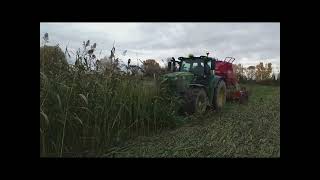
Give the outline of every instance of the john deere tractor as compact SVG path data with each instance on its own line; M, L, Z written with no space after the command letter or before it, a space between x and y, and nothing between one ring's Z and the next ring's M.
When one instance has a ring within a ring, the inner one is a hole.
M224 78L215 74L215 63L216 59L206 56L201 56L199 57L179 57L177 62L174 57L168 64L168 71L174 71L164 75L164 79L168 84L170 89L171 89L176 93L184 98L185 101L184 108L185 111L190 114L195 113L203 113L210 106L217 110L221 110L224 105L226 101L226 86ZM179 68L175 67L179 63Z
M171 90L184 99L184 111L190 114L197 113L204 113L209 106L218 111L222 109L227 99L247 99L247 94L245 89L240 90L239 85L232 67L233 58L227 58L223 61L209 57L207 52L207 56L193 57L179 57L177 62L174 57L168 63L168 70L171 72L163 76L164 80L169 86ZM178 63L179 68L175 67Z

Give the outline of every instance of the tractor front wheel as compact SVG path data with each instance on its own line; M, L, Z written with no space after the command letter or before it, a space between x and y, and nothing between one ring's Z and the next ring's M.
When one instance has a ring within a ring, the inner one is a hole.
M200 88L192 88L188 90L187 91L185 95L185 111L189 114L197 113L201 114L205 112L209 103L208 104L208 99L207 94L204 89Z

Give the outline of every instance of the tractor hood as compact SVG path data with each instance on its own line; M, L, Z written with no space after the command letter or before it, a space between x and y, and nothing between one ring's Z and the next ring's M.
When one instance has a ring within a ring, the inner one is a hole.
M163 76L163 80L168 82L169 86L173 89L177 89L175 90L180 92L183 91L185 91L187 87L188 89L189 84L193 81L195 75L189 72L174 72L172 73L166 74Z
M174 73L169 73L164 75L163 77L171 80L176 80L176 79L181 77L181 78L183 77L192 79L194 75L192 73L188 72L172 72Z

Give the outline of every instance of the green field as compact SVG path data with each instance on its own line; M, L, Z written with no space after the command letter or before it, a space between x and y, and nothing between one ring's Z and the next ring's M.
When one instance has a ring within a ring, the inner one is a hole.
M251 94L248 105L240 105L236 103L228 103L225 107L223 112L219 113L209 112L201 117L198 116L190 117L184 125L173 130L168 130L154 136L141 136L126 143L124 145L105 150L104 157L280 157L280 87L255 85L249 86Z

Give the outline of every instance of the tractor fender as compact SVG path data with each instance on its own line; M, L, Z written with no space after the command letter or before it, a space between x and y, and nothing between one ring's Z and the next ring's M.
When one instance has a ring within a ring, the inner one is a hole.
M220 81L225 81L223 77L219 76L215 76L213 82L212 86L213 84L212 88L213 86L213 89L215 89Z
M204 85L200 84L189 84L190 87L206 87Z
M209 92L210 90L209 97L209 102L212 103L214 94L215 90L216 92L216 87L217 87L219 82L222 81L224 81L224 78L220 76L215 76L211 82L209 86Z

